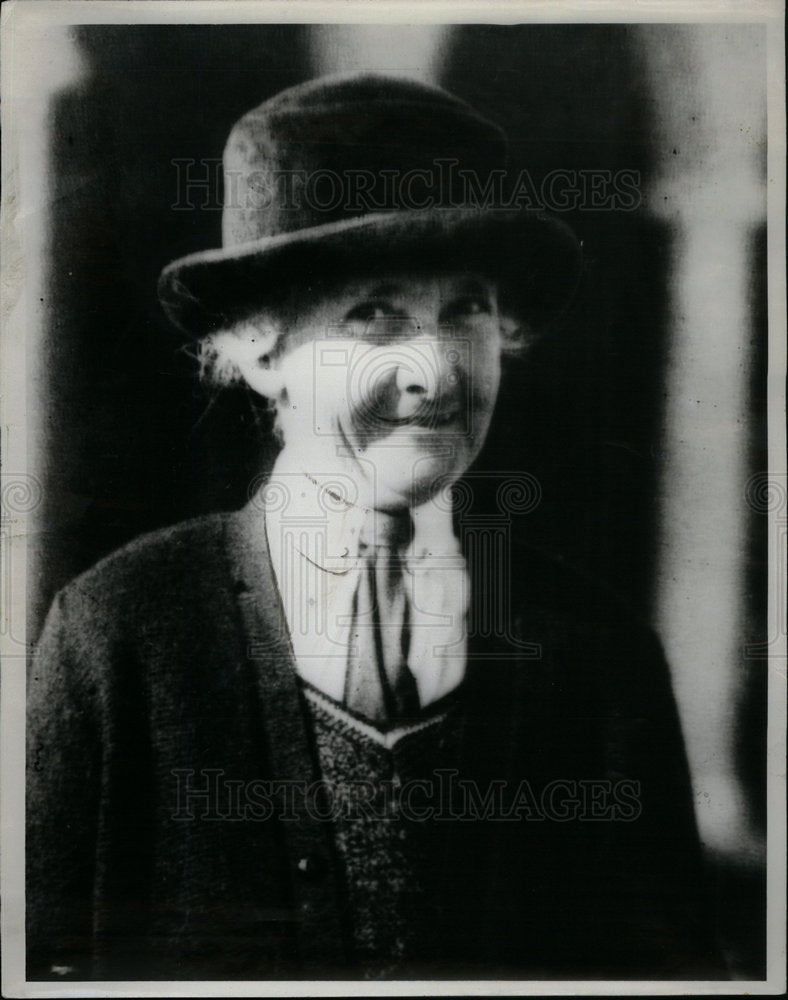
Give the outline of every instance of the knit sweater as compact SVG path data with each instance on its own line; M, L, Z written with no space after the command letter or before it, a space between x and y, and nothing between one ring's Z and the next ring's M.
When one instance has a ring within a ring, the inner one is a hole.
M346 925L352 941L352 952L366 978L381 978L403 973L418 952L418 911L423 901L426 857L425 826L412 800L418 782L428 782L437 769L446 767L456 759L458 712L456 697L446 711L431 709L421 720L383 731L365 723L308 684L304 684L305 702L310 713L317 753L329 801L326 809L333 819L335 842L343 874Z

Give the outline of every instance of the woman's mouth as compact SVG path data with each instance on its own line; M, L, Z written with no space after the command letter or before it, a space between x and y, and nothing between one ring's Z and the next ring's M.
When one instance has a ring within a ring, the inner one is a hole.
M415 419L409 422L415 425L433 429L449 426L457 422L460 415L460 408L454 407L420 415L416 415Z
M364 421L354 420L355 436L369 445L374 441L380 441L397 432L412 432L421 437L425 434L455 431L464 427L464 410L456 403L440 407L426 405L418 408L407 416L399 417L377 414L371 420L369 414Z
M452 425L457 422L461 414L461 408L455 403L437 407L427 404L418 408L412 413L405 417L391 418L385 421L392 427L421 427L429 429L434 429Z

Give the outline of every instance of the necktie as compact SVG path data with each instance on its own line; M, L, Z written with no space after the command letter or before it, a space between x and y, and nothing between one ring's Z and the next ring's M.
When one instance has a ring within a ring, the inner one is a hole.
M371 522L363 530L359 548L361 563L357 588L353 600L352 621L344 695L345 706L375 724L416 716L419 710L419 698L415 680L408 667L410 606L404 553L412 538L412 522L408 513L386 514L375 511Z

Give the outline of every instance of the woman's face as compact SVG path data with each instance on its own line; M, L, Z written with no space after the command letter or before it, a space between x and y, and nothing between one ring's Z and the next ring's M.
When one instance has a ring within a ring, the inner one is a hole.
M460 273L442 273L428 276L398 273L347 283L315 305L297 309L276 364L284 386L278 404L286 448L294 450L305 472L318 476L340 473L351 476L363 501L383 510L419 504L464 472L477 455L485 439L498 392L500 377L500 326L494 282Z

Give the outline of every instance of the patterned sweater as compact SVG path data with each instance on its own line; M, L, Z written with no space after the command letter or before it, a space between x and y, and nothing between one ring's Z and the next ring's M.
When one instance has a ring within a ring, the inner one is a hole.
M382 978L403 974L418 952L418 910L422 900L429 831L416 793L428 788L436 770L450 766L456 759L460 710L456 692L427 709L420 720L383 731L362 720L304 681L305 702L309 711L319 764L326 791L325 813L333 819L336 850L344 876L344 916L353 954L366 978Z

